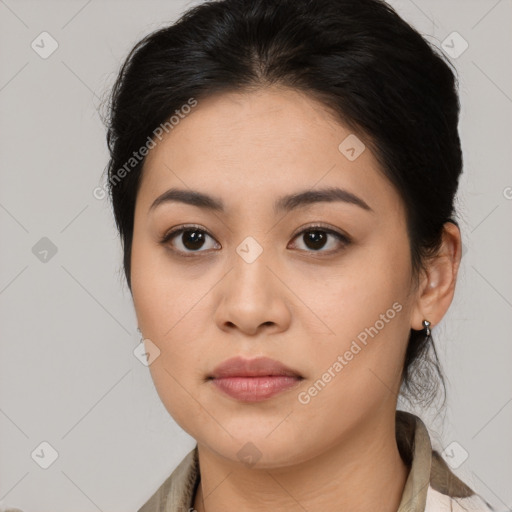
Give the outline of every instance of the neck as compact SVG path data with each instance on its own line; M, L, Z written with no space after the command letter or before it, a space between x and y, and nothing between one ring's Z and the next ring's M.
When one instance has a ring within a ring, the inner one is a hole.
M254 511L277 509L284 511L309 510L350 510L355 512L377 508L383 512L397 512L409 470L400 456L396 442L394 417L378 421L364 427L358 426L355 433L342 439L338 444L299 465L268 469L247 468L240 463L221 458L207 447L198 443L198 451L201 480L194 501L194 509L198 512L229 512L237 510Z

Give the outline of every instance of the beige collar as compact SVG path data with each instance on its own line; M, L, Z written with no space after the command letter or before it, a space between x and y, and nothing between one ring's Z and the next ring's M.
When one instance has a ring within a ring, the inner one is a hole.
M408 477L406 482L399 507L397 512L423 512L425 508L428 488L430 483L430 479L432 459L432 448L429 435L425 425L418 417L404 411L397 411L397 416L408 417L415 420L415 425L413 447L412 462Z

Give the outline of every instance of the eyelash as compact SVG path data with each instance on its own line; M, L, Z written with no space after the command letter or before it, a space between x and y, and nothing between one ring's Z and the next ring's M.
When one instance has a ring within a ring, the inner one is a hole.
M317 250L319 251L309 250L305 250L304 252L312 253L313 255L320 254L331 255L345 249L345 248L353 242L349 237L333 229L320 224L315 224L306 227L292 236L292 241L307 232L318 231L332 235L342 243L342 249L338 249L327 251ZM159 240L161 245L169 246L169 241L178 235L188 231L194 232L197 231L205 234L215 240L213 236L209 234L207 230L197 225L183 225L172 229L171 231L165 233L163 237ZM208 251L200 251L202 250L186 252L171 248L172 251L183 257L196 257L196 254Z

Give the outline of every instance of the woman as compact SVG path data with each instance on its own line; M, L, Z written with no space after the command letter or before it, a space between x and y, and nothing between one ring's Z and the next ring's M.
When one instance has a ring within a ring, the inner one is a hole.
M485 502L453 474L433 447L421 418L396 409L398 395L429 401L437 378L442 382L431 334L452 303L461 255L461 238L453 205L463 164L458 129L459 104L455 76L441 55L381 0L223 0L204 3L188 11L177 23L146 36L130 53L113 88L108 127L110 195L124 250L124 271L131 290L146 357L159 396L172 417L198 444L138 512L261 510L372 510L410 512L464 509L491 510Z

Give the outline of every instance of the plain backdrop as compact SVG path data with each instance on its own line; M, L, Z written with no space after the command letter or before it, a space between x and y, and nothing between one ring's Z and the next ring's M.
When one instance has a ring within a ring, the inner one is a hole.
M20 507L26 512L46 512L138 510L196 442L171 419L158 397L147 369L132 353L139 341L131 297L122 276L121 250L109 204L92 196L107 162L105 131L97 111L129 49L147 33L169 23L193 3L180 0L153 1L44 1L0 0L0 224L1 230L0 295L0 504ZM512 50L512 0L397 0L391 2L401 16L441 49L445 45L459 74L462 109L460 128L464 154L464 170L457 202L465 248L454 303L442 323L433 331L448 383L448 408L442 418L434 411L417 411L430 428L434 446L462 460L454 471L499 510L512 508L512 340L512 171ZM57 459L46 469L42 469L40 453ZM41 55L57 44L56 50L44 59Z

